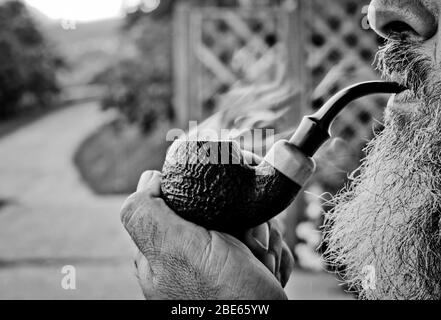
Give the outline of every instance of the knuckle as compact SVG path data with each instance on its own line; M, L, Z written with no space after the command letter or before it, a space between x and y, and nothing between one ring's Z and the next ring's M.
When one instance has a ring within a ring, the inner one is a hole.
M127 226L134 215L138 210L144 206L145 206L146 202L148 199L144 193L136 192L129 196L125 201L121 209L120 216L122 223L126 226Z
M168 208L167 204L165 202L162 198L153 198L155 199L151 199L152 204L153 204L157 207L163 209Z

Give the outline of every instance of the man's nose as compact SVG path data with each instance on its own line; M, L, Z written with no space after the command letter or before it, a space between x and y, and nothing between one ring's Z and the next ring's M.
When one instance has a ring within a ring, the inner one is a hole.
M393 34L402 34L406 33L423 40L427 40L434 36L438 28L438 12L433 8L437 5L430 6L430 0L372 0L369 7L368 18L371 26L381 37L388 38Z

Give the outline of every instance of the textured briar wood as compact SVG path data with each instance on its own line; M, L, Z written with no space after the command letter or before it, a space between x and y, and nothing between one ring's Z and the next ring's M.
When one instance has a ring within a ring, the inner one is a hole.
M263 223L277 215L289 206L300 189L300 186L289 179L265 162L253 167L245 163L242 153L235 143L227 142L176 141L169 150L163 169L162 192L164 200L177 214L190 221L209 229L232 233L254 227Z

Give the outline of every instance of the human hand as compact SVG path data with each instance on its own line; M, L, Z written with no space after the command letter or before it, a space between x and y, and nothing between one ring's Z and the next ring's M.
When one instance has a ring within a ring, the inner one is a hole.
M288 280L293 268L293 259L287 245L283 242L279 226L275 220L246 232L240 237L241 241L230 235L205 229L179 217L170 209L160 197L161 174L150 171L143 174L139 183L137 192L128 198L122 209L121 218L123 223L139 250L135 263L140 284L146 299L287 299L282 287Z

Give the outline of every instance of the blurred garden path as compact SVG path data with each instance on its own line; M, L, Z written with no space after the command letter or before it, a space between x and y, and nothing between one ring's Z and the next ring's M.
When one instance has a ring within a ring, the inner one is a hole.
M51 114L5 137L0 140L0 199L8 200L9 204L0 210L0 299L137 299L142 297L134 276L131 261L133 247L119 220L119 211L125 196L95 196L83 183L73 164L73 154L82 141L101 126L115 118L114 113L103 113L96 102L76 105ZM339 290L333 277L322 273L311 273L296 271L287 288L288 296L293 299L343 299L348 297ZM61 288L62 268L66 265L76 266L77 290L67 291Z
M83 140L105 123L113 119L115 114L102 112L97 103L84 103L55 112L7 136L0 140L0 198L8 200L9 205L0 210L0 299L32 298L49 299L98 299L103 298L134 299L142 297L134 278L130 259L132 250L131 242L123 229L119 219L119 209L124 200L124 196L99 197L95 195L84 186L72 162L74 152ZM64 265L76 266L77 290L66 291L61 288L62 275L61 270Z

